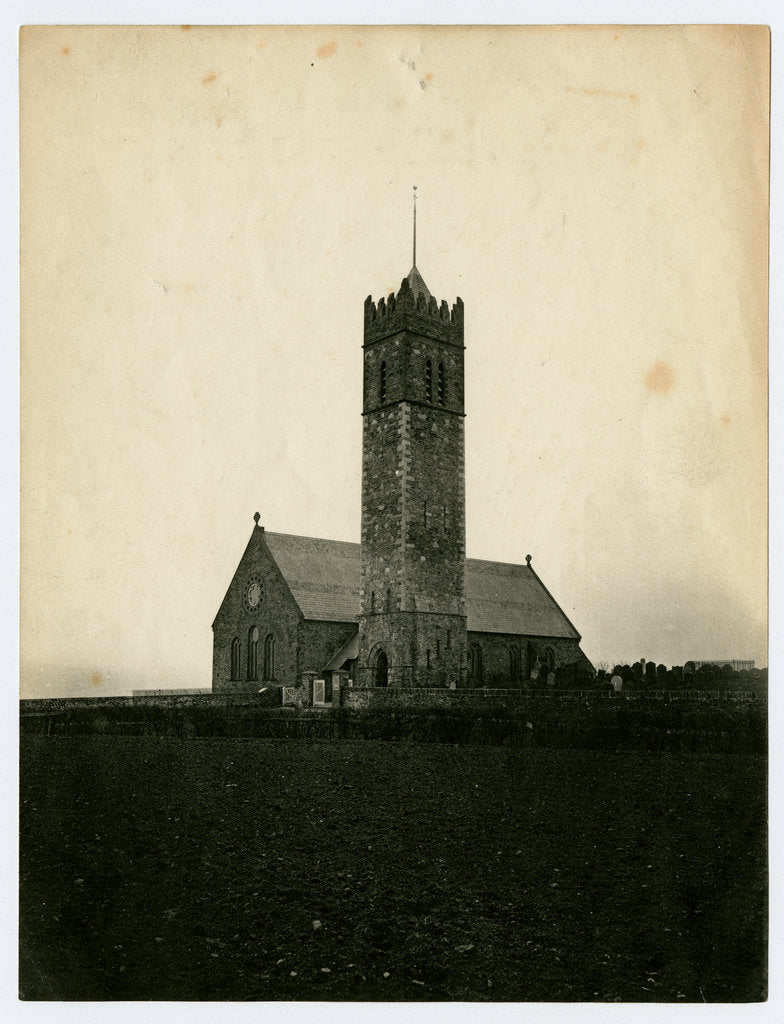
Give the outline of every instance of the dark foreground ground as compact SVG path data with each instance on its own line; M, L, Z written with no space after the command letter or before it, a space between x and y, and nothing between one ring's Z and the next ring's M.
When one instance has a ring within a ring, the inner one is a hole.
M766 998L766 760L754 756L626 753L413 744L96 736L22 737L20 990L25 999L330 1000L746 1001Z

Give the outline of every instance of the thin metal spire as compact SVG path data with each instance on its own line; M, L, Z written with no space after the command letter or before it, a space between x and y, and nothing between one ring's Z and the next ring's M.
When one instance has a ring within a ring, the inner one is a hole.
M414 191L413 196L413 266L416 267L416 208L417 186L413 186Z

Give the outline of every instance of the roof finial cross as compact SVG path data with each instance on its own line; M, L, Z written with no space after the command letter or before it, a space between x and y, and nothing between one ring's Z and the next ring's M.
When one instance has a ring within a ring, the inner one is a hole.
M416 210L417 186L414 185L413 200L413 266L416 267Z

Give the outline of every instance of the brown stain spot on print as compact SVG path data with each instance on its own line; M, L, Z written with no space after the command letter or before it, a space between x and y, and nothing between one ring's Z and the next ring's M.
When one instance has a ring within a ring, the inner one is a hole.
M337 49L337 43L333 40L318 47L316 53L317 57L324 59L331 57L334 55Z
M654 393L665 394L671 390L675 383L675 373L667 362L657 361L649 370L645 377L645 384L648 390Z

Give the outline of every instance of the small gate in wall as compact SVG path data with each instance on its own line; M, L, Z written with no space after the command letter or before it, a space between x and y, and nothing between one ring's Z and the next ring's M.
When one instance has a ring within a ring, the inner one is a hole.
M339 684L337 679L313 679L313 706L329 706L339 703Z

